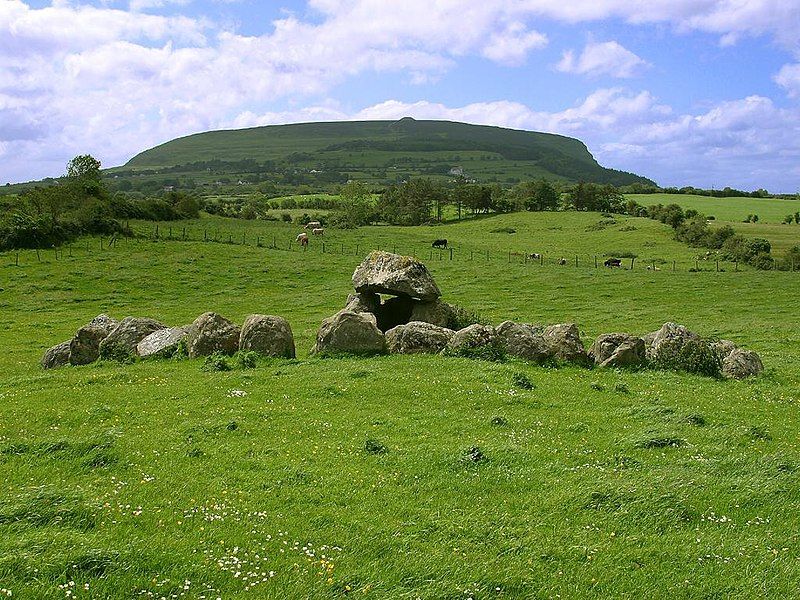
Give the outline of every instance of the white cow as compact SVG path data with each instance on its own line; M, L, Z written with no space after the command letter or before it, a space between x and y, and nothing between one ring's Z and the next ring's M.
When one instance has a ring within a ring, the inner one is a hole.
M321 236L324 235L324 229L321 227L317 228L312 229L312 234L316 236L317 235Z

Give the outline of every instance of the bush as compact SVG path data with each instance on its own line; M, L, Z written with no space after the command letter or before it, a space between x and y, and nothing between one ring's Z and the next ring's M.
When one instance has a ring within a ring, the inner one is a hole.
M281 215L281 219L283 222L290 223L292 222L292 217L290 213L282 213Z
M707 340L680 340L666 341L660 345L658 355L652 360L652 366L659 369L682 371L719 378L721 376L722 362L720 356L711 346Z
M451 305L451 311L446 326L448 328L457 331L473 324L489 325L489 321L474 311L469 310L459 305Z
M495 362L504 362L508 359L505 350L500 346L496 344L490 344L474 347L463 347L456 350L446 350L446 355Z
M232 370L228 357L219 352L210 355L205 358L202 368L203 371L212 372L220 372Z

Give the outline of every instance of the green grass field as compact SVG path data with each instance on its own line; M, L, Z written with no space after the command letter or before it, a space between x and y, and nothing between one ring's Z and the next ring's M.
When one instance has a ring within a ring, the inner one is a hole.
M108 250L92 239L56 260L51 252L0 256L0 370L0 479L0 593L16 598L664 598L790 598L800 586L800 458L797 408L800 395L800 329L793 309L800 287L796 272L656 272L531 265L492 259L426 261L448 300L478 311L496 324L505 319L547 323L576 321L588 343L603 331L647 332L672 319L704 334L729 338L760 353L768 372L752 381L721 381L685 374L542 368L520 362L494 363L432 356L322 359L307 356L320 321L343 305L359 255L198 242L127 240ZM41 353L99 313L148 316L181 325L210 309L240 322L251 312L284 315L294 328L297 360L261 360L255 369L206 373L200 360L101 364L43 372L37 367ZM378 245L427 250L432 236L453 239L457 248L543 250L550 244L585 255L605 245L690 259L693 251L680 247L657 222L631 219L637 230L619 232L622 225L587 231L600 215L568 214L507 216L429 228L377 228L331 233L326 244L362 242L361 254ZM189 226L253 234L295 230L278 224L207 219ZM534 382L533 390L514 385L519 372ZM383 454L366 451L367 439L385 446ZM513 225L518 234L488 232ZM469 460L478 446L486 459Z

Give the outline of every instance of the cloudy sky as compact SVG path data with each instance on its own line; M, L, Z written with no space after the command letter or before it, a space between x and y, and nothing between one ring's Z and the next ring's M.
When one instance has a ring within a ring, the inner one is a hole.
M90 152L106 166L121 165L137 152L175 137L205 130L303 121L413 118L445 119L559 133L580 138L603 165L643 174L663 185L729 186L785 192L800 192L800 4L799 0L107 0L0 0L0 183L60 175L71 156Z

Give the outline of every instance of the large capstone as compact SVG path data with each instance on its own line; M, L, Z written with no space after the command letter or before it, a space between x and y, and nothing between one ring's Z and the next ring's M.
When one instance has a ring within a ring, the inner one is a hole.
M544 362L551 357L551 346L543 335L543 328L531 324L517 323L510 321L503 321L496 329L497 343L507 354L538 363Z
M315 347L311 350L313 354L344 354L367 355L386 353L386 341L384 335L377 326L376 316L369 313L358 313L347 311L340 312L324 320L317 334Z
M100 344L105 338L109 336L118 324L116 320L104 314L100 314L78 330L70 343L70 362L74 365L82 365L89 364L96 361L100 354L99 350Z
M187 327L172 327L153 332L141 340L137 345L137 354L143 358L169 358L176 352L182 341L186 340L187 336Z
M764 370L762 362L758 354L752 351L736 348L725 357L722 362L722 373L725 378L742 379L760 374Z
M65 366L70 364L70 341L65 341L46 350L41 360L41 365L43 369L50 369Z
M410 354L415 353L439 353L445 348L455 332L449 329L424 322L413 321L406 324L395 327L386 332L386 344L390 353Z
M550 347L550 354L555 360L584 365L589 365L589 360L586 351L581 340L578 327L573 323L553 325L546 327L543 332L544 337Z
M210 355L218 352L229 355L235 354L239 347L240 328L227 319L214 312L208 312L201 315L189 326L187 334L187 346L189 357L193 358Z
M254 314L246 318L241 330L239 344L240 350L253 351L266 356L295 358L295 345L292 331L287 319L277 316Z
M440 297L441 293L435 281L425 265L414 258L380 251L373 251L356 269L352 278L353 286L357 292L368 292L410 297L426 301L432 301Z
M624 333L601 334L589 349L589 356L598 367L635 367L642 366L646 360L645 343L642 338Z
M101 358L109 360L126 360L137 354L137 346L140 341L155 331L166 329L165 325L153 319L145 317L129 317L124 318L99 345L99 354Z

